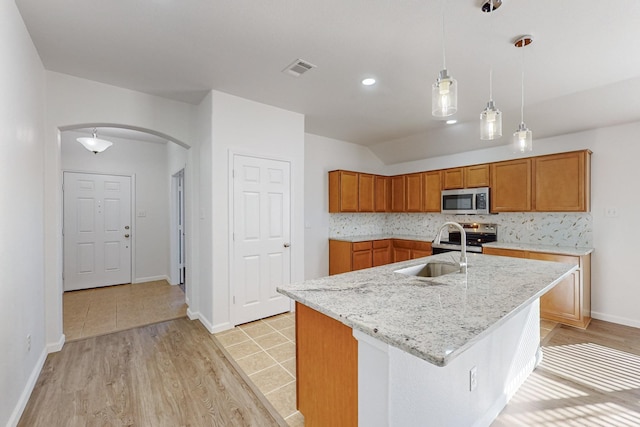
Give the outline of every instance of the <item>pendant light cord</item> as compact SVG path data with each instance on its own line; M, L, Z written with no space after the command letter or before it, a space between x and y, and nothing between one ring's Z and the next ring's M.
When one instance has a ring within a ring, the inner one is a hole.
M446 0L442 0L442 9L441 13L442 25L441 27L442 31L442 45L443 65L443 70L446 70L446 64L445 43L445 17L444 19L445 12Z
M489 99L492 103L493 100L492 95L492 75L493 71L492 66L492 60L490 60L489 87ZM489 10L490 15L494 12L493 1L494 0L490 0L490 12ZM488 43L489 56L492 56L492 51L490 48L490 43Z
M521 64L521 118L521 123L524 123L524 77L525 73L524 62L524 47L526 46L523 41L523 46L519 49L522 49Z

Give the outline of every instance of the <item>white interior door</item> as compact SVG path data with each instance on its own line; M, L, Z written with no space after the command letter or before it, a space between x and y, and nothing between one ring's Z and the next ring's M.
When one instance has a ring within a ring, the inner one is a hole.
M131 177L83 173L64 172L63 184L64 219L63 224L64 258L64 291L131 283Z
M234 324L240 324L281 313L290 310L290 299L276 292L276 286L290 282L290 166L289 162L243 156L233 155L233 227L232 294L232 317Z

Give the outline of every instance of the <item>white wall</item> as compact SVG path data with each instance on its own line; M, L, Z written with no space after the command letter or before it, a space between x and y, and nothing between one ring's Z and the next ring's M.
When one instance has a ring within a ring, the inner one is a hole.
M269 158L291 161L291 281L301 281L304 277L304 116L299 114L212 90L211 97L212 146L211 155L211 200L209 206L202 205L206 222L212 224L212 245L210 262L212 266L212 312L205 312L204 303L201 312L210 322L210 330L223 330L231 326L229 253L230 247L229 195L230 183L229 153L248 154ZM203 159L201 174L202 182L209 179L205 164ZM205 250L202 254L202 263L207 262L204 258ZM209 153L201 152L202 157ZM203 300L209 296L203 296Z
M115 144L102 153L93 154L76 141L77 136L87 136L70 130L61 133L61 168L67 171L97 173L134 176L135 205L132 205L132 228L135 246L135 252L133 270L133 283L155 280L168 279L170 256L169 240L170 230L169 224L170 204L170 171L167 144L174 147L170 153L175 155L177 162L184 162L187 150L173 143L161 144L114 138L107 138ZM145 216L137 215L144 212Z
M0 293L0 425L16 425L46 357L45 342L43 240L44 209L43 204L43 175L44 69L13 1L1 1L0 6L0 92L2 96L0 103L0 234L0 269L2 276ZM31 335L31 349L27 351L27 335Z
M305 279L312 279L328 275L328 247L329 225L328 200L328 172L337 169L353 170L361 172L380 173L384 170L384 165L370 150L363 146L342 141L311 134L305 134L305 232Z
M191 105L54 72L46 72L45 135L45 204L47 211L45 218L45 273L46 339L50 350L54 351L60 348L64 339L62 328L62 243L61 230L62 218L60 128L83 124L89 125L107 123L155 131L171 136L188 146L198 144L191 136L192 116L196 107Z

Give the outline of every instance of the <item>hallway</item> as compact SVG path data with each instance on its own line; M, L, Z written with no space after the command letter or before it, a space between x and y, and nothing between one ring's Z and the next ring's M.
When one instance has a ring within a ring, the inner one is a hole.
M186 316L187 307L184 293L179 286L171 286L164 280L133 284L129 284L66 292L63 296L63 331L66 337L66 342L97 336L182 317Z

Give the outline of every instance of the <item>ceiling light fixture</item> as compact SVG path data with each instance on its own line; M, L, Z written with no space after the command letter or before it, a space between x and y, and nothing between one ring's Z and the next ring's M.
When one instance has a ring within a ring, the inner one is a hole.
M374 78L364 78L361 83L366 86L370 86L375 84L376 83L376 79Z
M500 110L496 108L492 96L492 66L490 66L489 79L489 100L485 109L480 113L480 140L492 140L500 138L502 135L502 114ZM494 4L494 0L489 0L489 12L495 11ZM483 12L484 10L484 4L483 6Z
M437 80L432 86L432 115L439 118L451 116L457 112L457 81L448 75L446 67L445 42L445 32L444 11L446 1L442 1L442 42L443 68L439 73Z
M104 151L108 148L114 143L103 139L97 139L97 130L95 127L93 130L93 138L85 137L80 137L76 140L83 145L86 149L96 154Z
M513 135L513 145L512 145L514 152L518 152L523 153L532 151L533 147L532 142L532 131L525 126L524 119L524 69L525 71L524 62L524 49L522 52L522 62L521 69L522 67L521 82L521 122L517 130ZM533 42L533 38L528 34L517 39L514 44L516 48L522 48L527 46Z

